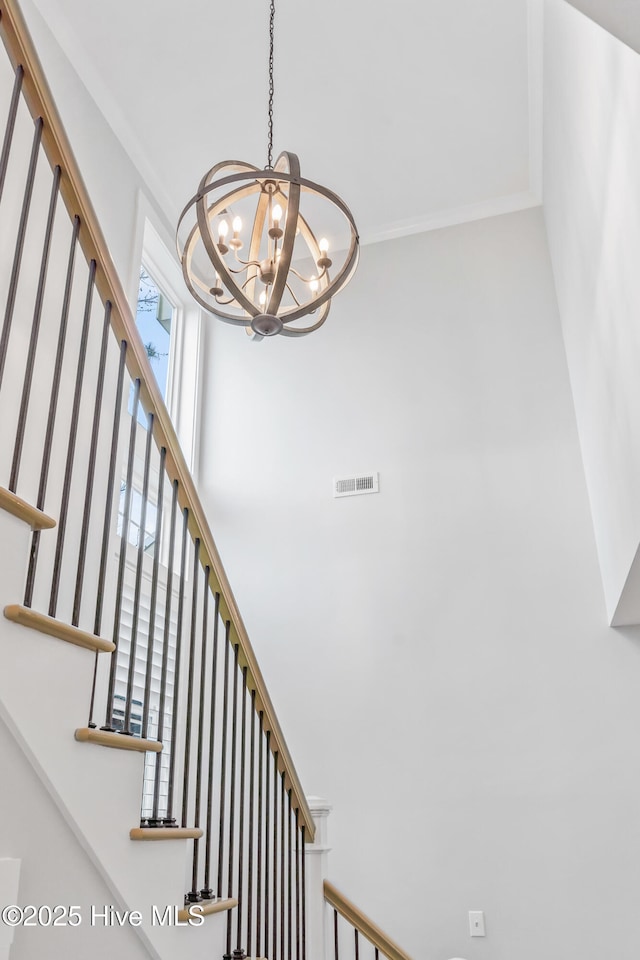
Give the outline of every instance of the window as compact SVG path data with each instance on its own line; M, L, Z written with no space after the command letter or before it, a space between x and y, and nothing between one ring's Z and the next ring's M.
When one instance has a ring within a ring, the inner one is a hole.
M145 511L142 493L145 488L146 413L140 408L133 455L130 491L127 490L128 450L123 456L116 532L125 547L119 644L120 656L112 706L112 725L119 730L123 723L128 665L132 642L134 601L138 599L134 685L129 731L140 737L142 728L142 704L145 699L146 659L152 621L155 626L150 688L148 692L148 736L153 740L158 734L162 661L164 638L168 637L167 681L163 720L163 739L166 747L161 754L148 753L145 760L143 817L151 815L156 764L159 768L161 796L166 796L171 752L170 735L173 717L178 594L177 578L167 587L166 579L169 545L169 532L167 520L168 485L163 486L165 509L160 537L156 543L159 494L164 478L160 474L157 448L153 447L146 480L148 491ZM136 323L161 394L189 466L195 471L199 401L201 338L200 310L186 290L179 265L146 219L140 226L142 253L132 279L138 283ZM174 591L171 620L165 633L164 614L167 588ZM151 610L153 563L157 558L159 569L155 610ZM124 506L128 493L131 497L128 524L124 530ZM128 415L133 413L133 387L129 396ZM138 582L138 549L142 551L141 575Z
M169 369L169 364L174 307L145 266L143 264L140 269L139 289L136 316L136 324L141 336L163 400L167 403L167 392Z
M132 491L128 532L128 541L133 547L138 547L142 533L141 527L142 515L142 492L134 487ZM144 553L152 553L155 544L157 513L157 505L149 499L146 507L144 537ZM121 481L117 528L117 536L122 537L126 489L126 483L124 479Z
M121 731L124 729L124 723L126 700L125 696L120 694L115 694L112 713L111 724L114 730ZM140 737L142 728L142 718L141 714L142 700L132 699L132 704L130 712L130 718L129 731L133 736Z
M138 194L135 253L129 284L131 302L136 304L136 322L144 345L189 468L197 479L202 354L204 331L200 308L187 289L171 237L165 230L144 193Z

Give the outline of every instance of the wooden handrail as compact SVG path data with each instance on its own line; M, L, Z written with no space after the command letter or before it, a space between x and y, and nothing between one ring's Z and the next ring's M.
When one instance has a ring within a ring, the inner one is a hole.
M357 907L340 892L329 881L324 880L324 893L325 901L332 907L376 947L380 953L390 960L411 960L410 956L395 943L369 918Z
M154 437L158 446L166 448L166 470L171 481L179 480L179 506L189 510L189 530L193 538L200 538L200 562L210 567L211 589L220 594L220 615L230 626L230 642L237 646L240 669L246 668L248 689L255 692L255 709L263 714L264 730L270 732L271 750L278 755L278 770L284 774L286 791L291 790L292 808L298 812L300 826L304 826L306 842L313 842L315 825L240 613L221 561L206 517L168 412L160 393L127 299L110 254L17 0L0 0L0 33L14 68L21 64L24 70L23 93L32 116L44 120L42 143L52 167L59 165L61 169L60 192L70 217L79 216L81 225L79 235L80 245L87 260L96 262L96 285L102 300L112 302L111 323L118 340L127 340L126 364L132 379L140 379L140 396L146 411L154 413Z

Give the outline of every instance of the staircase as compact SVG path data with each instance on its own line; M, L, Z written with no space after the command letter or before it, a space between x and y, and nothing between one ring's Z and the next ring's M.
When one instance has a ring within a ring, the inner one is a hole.
M0 849L23 861L20 891L60 911L56 931L45 909L32 930L17 926L12 957L50 956L54 934L61 956L112 956L114 944L122 957L268 957L272 960L324 960L321 876L307 889L307 849L313 850L315 824L180 447L16 1L0 0L0 31L7 53L0 66L0 116L6 120L0 157L0 477L1 604L4 612L0 641L0 745L4 759ZM344 915L353 928L356 960L365 944L391 960L408 960L354 911ZM134 527L145 531L147 514L155 518L153 538L129 536ZM37 849L48 866L37 869L27 851ZM307 942L309 903L314 913L312 942ZM133 517L133 499L141 503L141 517Z

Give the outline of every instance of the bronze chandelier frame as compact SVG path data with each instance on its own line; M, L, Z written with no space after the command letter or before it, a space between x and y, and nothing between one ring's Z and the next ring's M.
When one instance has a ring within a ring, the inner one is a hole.
M288 337L303 336L318 329L328 317L332 297L348 283L356 268L359 256L359 238L353 215L337 194L325 187L301 176L298 156L282 151L274 165L272 161L273 120L273 34L275 7L271 0L269 68L269 132L267 165L263 169L242 161L227 161L214 165L201 180L197 192L185 206L178 221L176 241L185 282L191 294L202 307L225 322L243 327L256 339L279 334ZM306 193L327 201L342 214L349 231L349 239L343 246L340 265L332 276L333 262L328 255L328 241L322 237L319 241L306 218L300 212L301 196ZM235 225L241 218L235 217L233 235L227 242L228 222L219 218L232 217L235 206L255 194L257 202L250 233L248 260L238 256L243 244ZM197 267L195 254L201 243L208 261L205 268ZM310 261L319 272L306 277L301 271ZM294 325L303 317L317 314L307 326ZM181 227L188 230L185 241L180 240ZM304 253L296 240L299 235L305 246Z

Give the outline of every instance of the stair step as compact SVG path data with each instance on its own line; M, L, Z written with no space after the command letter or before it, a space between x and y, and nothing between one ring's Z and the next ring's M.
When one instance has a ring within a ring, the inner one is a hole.
M56 521L45 513L5 488L0 487L0 508L10 513L30 525L33 530L37 530L50 529L56 527Z
M202 916L206 916L221 912L230 910L238 906L238 900L234 898L228 898L228 899L205 901L195 904L189 905L198 908L198 914ZM178 920L182 922L190 920L189 906L185 908L178 911Z
M56 638L93 651L109 653L115 651L115 645L111 642L56 619L35 611L30 608L17 604L5 606L4 613L5 617L10 620Z
M196 828L168 827L139 827L130 829L130 839L137 841L161 841L174 840L197 839L201 838L203 834L202 829Z
M75 739L80 742L88 742L111 748L142 752L161 752L163 747L160 741L145 739L116 732L104 731L99 729L86 727L75 730Z

